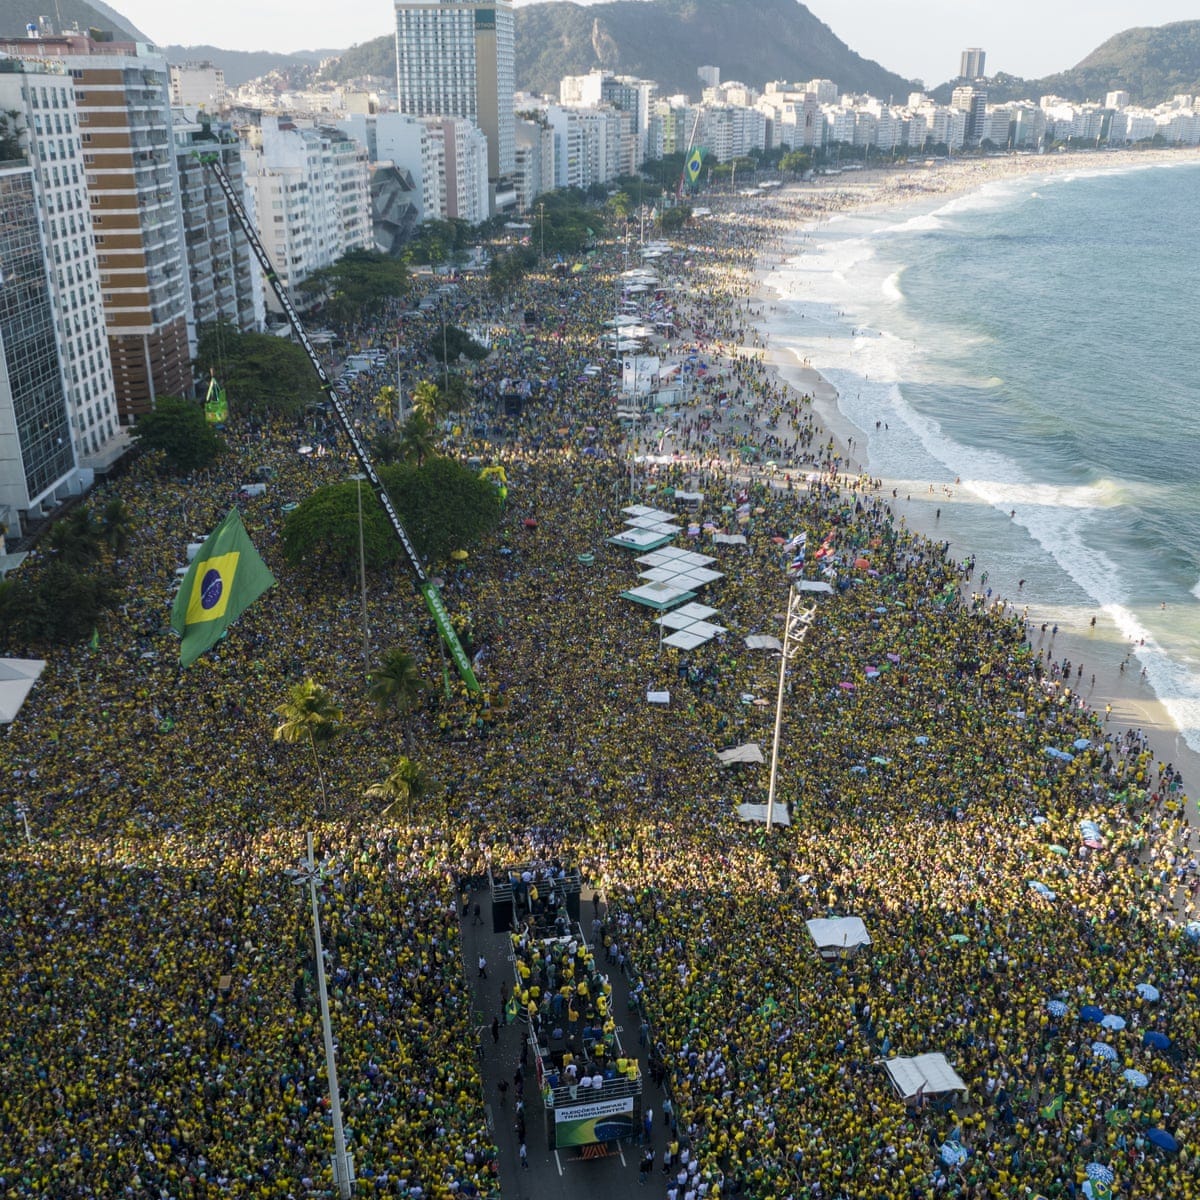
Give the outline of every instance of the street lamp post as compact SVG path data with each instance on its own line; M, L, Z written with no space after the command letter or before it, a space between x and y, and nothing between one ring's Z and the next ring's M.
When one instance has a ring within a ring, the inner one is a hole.
M540 243L539 262L544 259L544 202L539 202L538 206L539 212L539 229Z
M301 886L308 884L312 913L318 987L335 1148L332 1162L334 1178L340 1200L347 1200L351 1197L354 1179L353 1161L347 1152L342 1116L334 1047L329 1010L318 902L317 884L321 874L315 863L313 852L313 836L311 831L306 833L306 857L300 868L290 872L295 883Z
M32 844L32 838L29 826L26 805L21 801L17 799L14 803L14 813L15 819L23 825L24 832L27 843Z
M361 482L367 477L359 472L350 477L356 481L357 493L357 504L360 569L360 586L362 622L364 670L365 677L369 679L370 671L369 631L365 571L365 557L364 534L361 494Z
M783 704L787 667L790 659L798 653L816 611L815 607L799 611L800 593L797 587L791 585L785 622L785 634L782 646L775 718L766 819L766 830L770 832L773 822L777 776L778 758L781 736Z

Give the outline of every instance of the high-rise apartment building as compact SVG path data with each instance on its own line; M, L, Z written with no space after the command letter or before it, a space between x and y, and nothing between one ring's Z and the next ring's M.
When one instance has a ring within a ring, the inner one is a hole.
M39 206L31 167L19 160L0 164L0 522L8 534L17 534L29 513L51 508L57 500L79 487L68 405L63 379L45 245L39 225Z
M126 423L154 407L159 397L190 395L194 338L169 99L169 75L166 60L135 43L98 40L76 33L54 37L0 41L0 51L19 57L33 53L61 61L73 81L118 410Z
M966 49L962 53L960 59L960 78L971 81L985 77L985 63L986 55L983 49L975 47Z
M120 428L100 285L84 162L72 80L60 60L8 58L0 60L0 109L9 114L31 166L43 238L49 250L48 264L59 346L65 363L64 380L77 463L100 471L112 465L128 445L128 437Z
M398 107L401 113L421 117L453 117L467 119L484 131L488 146L488 177L494 183L513 174L515 162L514 113L514 22L512 0L395 0Z
M247 190L253 192L258 232L284 286L291 290L319 268L328 266L350 250L373 248L369 162L366 148L337 129L302 127L285 117L263 115L260 128L251 131L250 141L243 145Z
M198 107L212 114L224 107L226 100L226 90L223 70L208 61L199 63L193 62L170 66L171 103L175 107Z
M173 110L176 164L179 176L192 305L197 330L221 320L242 331L261 329L265 318L261 271L242 227L230 211L226 199L206 160L217 159L249 212L253 213L253 203L246 192L240 142L228 124L213 121L194 109Z

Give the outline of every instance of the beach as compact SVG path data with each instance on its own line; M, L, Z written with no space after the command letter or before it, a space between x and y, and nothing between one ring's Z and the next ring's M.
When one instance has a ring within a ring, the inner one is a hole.
M755 267L753 297L762 354L793 390L812 397L812 407L850 474L875 475L866 448L870 431L855 424L840 408L838 389L820 372L821 363L771 345L771 310L780 297L770 280L780 264L805 253L811 235L834 215L868 211L883 213L898 226L911 214L928 211L931 200L940 203L1016 178L1170 165L1199 158L1197 152L1159 150L1077 156L1025 156L942 164L917 170L864 171L784 191L779 200L815 206L822 215L798 222L784 244L764 251ZM1146 730L1158 760L1173 763L1187 781L1200 780L1200 754L1186 740L1131 655L1136 648L1103 611L1045 602L1022 581L1028 570L1019 562L997 562L985 538L975 545L955 537L955 509L961 505L982 505L981 499L956 482L881 475L881 494L897 493L890 505L907 526L937 542L952 541L951 554L959 560L974 556L977 561L976 579L987 571L988 604L1003 603L1027 620L1030 643L1050 661L1069 660L1075 673L1069 685L1113 725ZM1188 806L1193 825L1198 816L1194 799ZM967 583L963 594L969 598L973 589Z

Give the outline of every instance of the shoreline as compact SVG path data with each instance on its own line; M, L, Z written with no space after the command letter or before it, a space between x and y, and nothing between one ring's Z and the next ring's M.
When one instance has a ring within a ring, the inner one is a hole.
M1134 650L1107 613L1040 602L1032 588L1021 588L1002 574L989 577L994 593L989 603L1005 605L1008 612L1026 615L1028 640L1035 654L1045 651L1047 663L1070 661L1073 675L1070 685L1111 730L1139 729L1147 734L1155 760L1171 763L1182 773L1190 826L1200 825L1196 796L1200 779L1200 752L1188 744L1180 728L1148 681L1142 680ZM886 497L899 523L937 543L950 540L954 559L976 558L974 578L963 583L964 600L984 591L979 575L989 570L988 546L962 542L953 519L953 506L961 502L982 503L943 481L888 478L874 473L864 453L868 433L841 411L839 391L816 364L791 348L771 348L771 307L780 297L769 278L780 265L805 252L803 242L829 219L825 210L800 218L780 247L762 251L751 270L748 321L757 334L757 350L770 372L796 392L811 397L811 412L825 440L832 439L847 475L867 474L882 480L879 495L896 489L896 498ZM823 201L836 200L838 214L884 212L900 217L915 216L922 206L938 206L989 186L1025 176L1090 172L1118 172L1200 162L1200 151L1144 151L1113 158L1107 152L1083 163L1071 158L1019 158L943 164L935 176L915 175L916 183L937 181L935 187L913 186L914 176L890 171L857 172L851 190L839 184L816 189ZM783 201L811 200L814 190L796 186L778 196Z

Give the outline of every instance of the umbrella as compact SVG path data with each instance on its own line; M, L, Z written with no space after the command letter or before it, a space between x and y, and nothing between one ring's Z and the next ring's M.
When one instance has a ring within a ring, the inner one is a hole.
M1056 900L1056 893L1041 881L1034 880L1029 882L1029 887L1043 897L1049 900Z
M922 735L918 735L914 740L916 744L920 745L924 745L928 744L929 740L928 736Z
M940 1148L940 1157L942 1162L951 1167L958 1166L966 1162L969 1154L966 1148L956 1141L946 1141Z
M1196 941L1200 940L1200 921L1190 921L1186 926L1184 931L1186 936L1192 941Z
M1126 1026L1126 1022L1124 1018L1114 1014L1109 1014L1104 1016L1100 1023L1102 1027L1110 1030L1117 1031L1123 1030Z
M1152 1002L1160 999L1160 990L1148 983L1139 983L1136 988L1137 993L1144 999Z
M1081 736L1073 742L1073 748L1079 750L1080 750L1090 747L1090 740Z
M1174 1153L1179 1151L1180 1145L1176 1138L1164 1130L1156 1128L1149 1128L1145 1134L1146 1140L1167 1152Z
M957 933L950 935L949 940L951 942L959 944L963 944L969 942L969 937L962 933Z
M1067 856L1069 852L1066 847L1057 844L1053 844L1049 847L1049 851L1054 854L1062 856Z
M1067 1006L1062 1000L1052 999L1046 1002L1046 1009L1053 1017L1061 1017L1065 1015L1067 1011Z
M1147 1087L1149 1080L1148 1076L1142 1072L1134 1069L1127 1069L1122 1073L1125 1081L1135 1088L1143 1088Z
M870 760L872 763L882 765L889 765L890 761L888 758L881 756L873 756Z
M1032 819L1033 824L1039 826L1047 823L1047 818L1040 814L1036 814Z
M461 549L451 551L450 558L454 561L459 562L467 560L469 556L468 552Z
M1113 1183L1115 1176L1111 1168L1104 1164L1093 1162L1086 1167L1086 1174L1089 1179L1108 1187Z
M1166 1035L1160 1032L1151 1030L1146 1032L1143 1036L1143 1045L1149 1047L1157 1049L1167 1049L1171 1044L1171 1039Z
M1091 1047L1093 1055L1107 1061L1116 1061L1118 1058L1118 1053L1114 1047L1104 1042L1097 1041L1092 1043Z
M1102 1020L1104 1015L1103 1010L1094 1005L1089 1005L1081 1008L1079 1015L1080 1020L1098 1022Z

